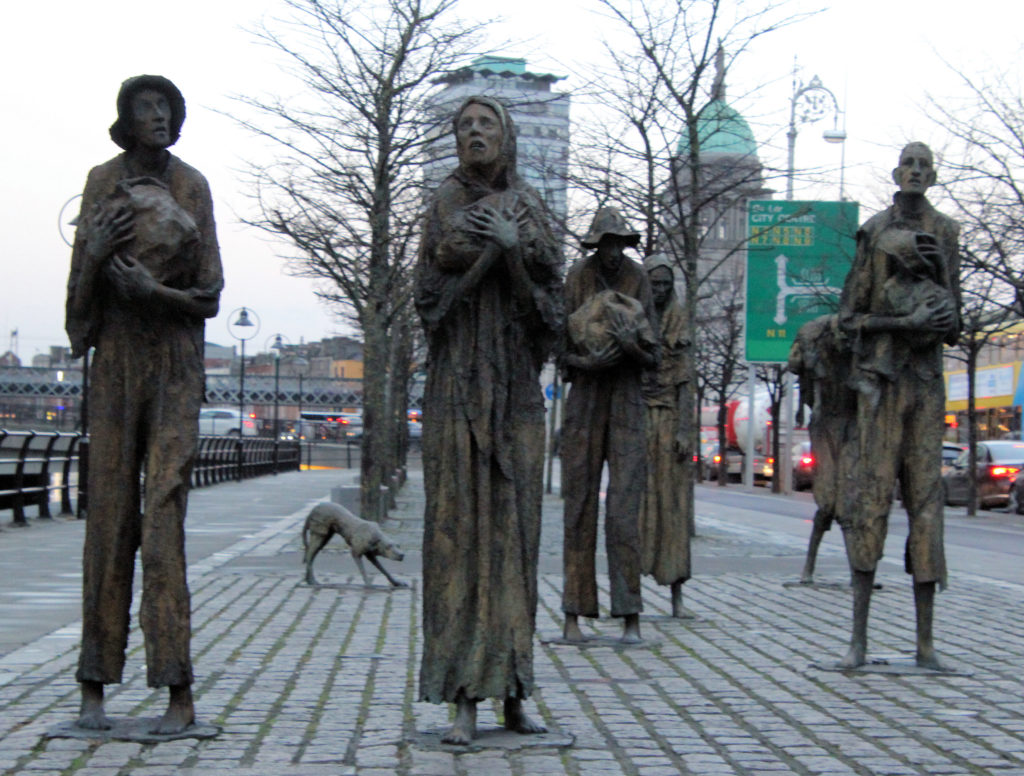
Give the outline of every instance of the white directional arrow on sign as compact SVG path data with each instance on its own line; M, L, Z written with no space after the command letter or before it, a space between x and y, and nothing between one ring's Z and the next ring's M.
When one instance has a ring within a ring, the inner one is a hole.
M799 283L791 285L787 279L787 270L788 260L785 255L781 254L776 257L778 294L776 300L776 312L774 320L777 325L784 325L788 319L786 312L786 302L789 297L808 297L819 298L824 295L832 294L837 296L841 293L841 289L827 286Z

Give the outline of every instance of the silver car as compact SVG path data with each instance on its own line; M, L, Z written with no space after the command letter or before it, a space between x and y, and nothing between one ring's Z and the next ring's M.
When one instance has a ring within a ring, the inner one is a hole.
M244 436L258 436L258 431L256 423L252 418L244 417L238 409L224 408L202 408L199 415L199 434L204 435L221 436L225 435Z

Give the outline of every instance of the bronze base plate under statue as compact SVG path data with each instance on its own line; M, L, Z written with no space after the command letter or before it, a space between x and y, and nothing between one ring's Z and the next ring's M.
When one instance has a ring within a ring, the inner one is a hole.
M586 636L583 641L569 640L559 634L554 636L539 636L539 643L552 646L572 646L584 648L592 648L596 647L605 648L630 649L649 649L661 645L661 640L645 639L635 642L624 642L620 636L594 635Z
M798 580L781 583L784 588L790 588L818 590L851 590L851 585L848 580L841 582L832 580L818 581L814 581L807 583ZM884 586L880 583L875 583L872 587L873 590L882 590Z
M399 587L395 587L388 584L372 584L366 585L360 581L344 582L321 582L311 585L303 581L296 586L304 588L321 589L340 590L356 592L380 592L407 591L412 589L411 586Z
M967 677L973 676L973 672L963 670L959 668L947 668L935 669L918 666L913 656L895 656L891 656L871 658L863 665L853 668L840 667L838 661L811 663L810 667L818 670L843 673L866 674L884 674L896 676L935 676L942 677L946 676Z
M675 622L690 621L699 619L694 612L687 610L683 610L683 613L679 616L668 614L641 614L641 623L668 623Z
M478 728L473 740L467 745L446 744L441 740L450 730L450 726L426 731L418 731L406 739L407 743L418 749L429 751L443 751L453 753L477 752L487 750L496 750L513 751L522 749L549 748L570 748L575 742L575 735L568 733L551 731L540 734L523 734L500 727Z
M151 732L160 721L160 717L110 717L111 728L104 730L89 729L78 726L77 721L66 721L53 726L44 734L44 738L70 738L87 740L112 741L128 741L140 743L161 743L192 738L200 740L214 738L222 732L222 727L213 724L200 722L191 724L179 733L169 734L162 734Z

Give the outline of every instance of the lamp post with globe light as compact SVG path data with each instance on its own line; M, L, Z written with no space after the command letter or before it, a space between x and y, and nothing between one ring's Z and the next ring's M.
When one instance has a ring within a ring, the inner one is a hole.
M274 356L274 381L273 430L274 445L273 449L274 473L278 473L279 467L279 447L280 437L279 416L280 394L280 370L282 353L288 343L285 342L288 338L278 333L271 336L272 344L268 345Z
M237 441L237 458L238 464L237 479L242 480L244 459L243 450L243 435L245 419L245 342L257 336L260 326L260 320L258 315L249 308L243 306L233 311L228 317L227 327L230 334L240 341L239 413L239 437Z
M798 80L797 69L794 64L793 81L793 91L790 102L790 117L787 135L788 151L786 182L786 200L792 200L795 174L795 148L799 125L816 123L831 112L834 117L834 127L822 134L826 142L843 144L840 180L840 200L843 196L843 176L845 164L845 116L843 129L838 128L838 118L841 113L836 95L823 84L816 74L806 85ZM776 463L776 471L781 470L781 491L788 494L792 488L792 468L788 464L790 451L794 442L794 379L792 373L786 373L784 390L788 394L785 401L783 426L785 441L780 458ZM751 406L750 417L753 418L753 399L751 394ZM753 432L752 423L748 433L748 441ZM744 473L752 483L752 474Z

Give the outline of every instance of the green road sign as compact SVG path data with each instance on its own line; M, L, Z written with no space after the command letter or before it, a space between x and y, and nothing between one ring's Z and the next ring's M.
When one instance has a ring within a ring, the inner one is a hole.
M818 316L836 311L841 290L854 256L858 214L858 203L844 202L755 200L748 203L749 238L747 256L745 330L746 358L748 362L785 362L792 342L800 326Z

